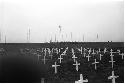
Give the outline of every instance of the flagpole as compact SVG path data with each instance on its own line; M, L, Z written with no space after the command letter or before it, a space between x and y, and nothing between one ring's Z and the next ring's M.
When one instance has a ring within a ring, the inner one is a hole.
M5 44L6 42L6 34L5 36Z
M30 42L30 27L29 29L29 44Z
M0 31L0 44L1 42L1 29Z
M27 31L27 44L28 42L28 29Z
M83 35L83 43L84 41L84 33Z
M97 42L98 40L98 33L97 35Z
M72 31L71 33L71 43L72 41Z
M59 34L60 40L61 43L61 26L59 24L59 30L60 28L59 32L60 36Z
M56 33L55 35L55 43L56 41Z

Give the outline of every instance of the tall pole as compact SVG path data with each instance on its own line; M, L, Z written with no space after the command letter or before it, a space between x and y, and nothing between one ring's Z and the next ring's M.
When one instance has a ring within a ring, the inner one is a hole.
M63 41L63 33L62 35L62 43Z
M29 44L30 42L30 27L29 29Z
M61 37L61 33L62 29L60 28L62 28L59 24L59 38L62 38ZM60 39L60 40L61 40L62 39Z
M98 40L98 33L97 35L97 42Z
M67 41L67 33L66 35L66 43Z
M5 36L5 44L6 42L6 34Z
M56 41L56 33L55 35L55 43Z
M71 43L72 41L72 31L71 33Z
M28 42L28 30L27 32L27 44Z
M0 44L1 42L1 29L0 31Z
M30 43L30 28L28 28L27 35L27 43Z
M83 35L83 43L84 41L84 33Z

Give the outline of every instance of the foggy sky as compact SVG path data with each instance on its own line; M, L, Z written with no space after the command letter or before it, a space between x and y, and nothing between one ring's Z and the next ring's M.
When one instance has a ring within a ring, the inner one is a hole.
M30 29L30 42L33 43L38 43L48 41L52 38L53 42L55 40L55 36L56 34L56 38L60 41L63 40L64 41L71 41L71 31L72 33L72 41L83 41L83 34L84 36L84 41L91 41L89 42L96 41L102 41L100 42L107 41L112 41L119 42L124 41L124 5L123 0L1 0L0 3L0 24L1 38L1 42L5 42L5 35L6 37L6 41L10 43L23 43L27 42L27 34L29 27ZM59 30L59 25L61 25L62 30L60 34ZM97 33L98 35L98 40L97 37ZM62 35L63 35L63 39L62 39Z

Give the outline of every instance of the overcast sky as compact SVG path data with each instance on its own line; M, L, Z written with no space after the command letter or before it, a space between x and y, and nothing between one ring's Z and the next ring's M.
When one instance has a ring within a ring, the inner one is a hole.
M38 43L48 41L52 38L53 42L56 34L56 38L60 41L63 40L67 41L71 41L71 31L72 33L72 40L75 41L82 41L83 39L83 34L84 36L84 40L87 41L121 41L119 42L124 41L124 5L123 0L1 0L0 3L0 24L1 38L1 42L5 42L5 37L6 35L6 40L7 42L16 43L22 43L27 42L27 34L29 27L31 32L30 38L30 42L34 43ZM61 33L59 33L59 25L61 25L61 29L62 29ZM98 40L97 37L97 33L98 35ZM62 36L63 34L63 38L62 40Z

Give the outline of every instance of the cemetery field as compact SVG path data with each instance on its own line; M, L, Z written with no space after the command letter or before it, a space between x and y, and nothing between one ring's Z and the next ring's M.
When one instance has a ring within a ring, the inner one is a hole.
M74 82L80 80L80 74L84 75L83 76L83 80L87 79L88 81L86 82L91 83L112 83L110 82L123 83L124 81L124 42L74 42L63 42L59 43L1 43L0 46L0 82L3 83L38 83L42 82L49 83L76 83ZM113 78L113 72L116 77ZM57 67L54 66L57 65Z

